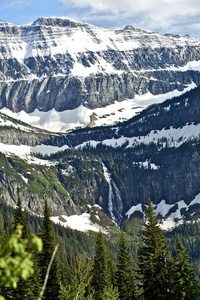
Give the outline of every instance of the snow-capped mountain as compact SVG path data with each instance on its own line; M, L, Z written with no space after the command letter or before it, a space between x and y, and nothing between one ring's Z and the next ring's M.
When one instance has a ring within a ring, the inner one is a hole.
M164 219L171 218L171 224L179 224L182 217L199 217L200 196L200 138L200 91L198 86L200 79L200 40L186 36L182 37L172 35L146 32L128 26L123 29L115 31L90 25L57 18L41 18L28 26L18 26L4 22L0 22L0 148L0 196L7 204L15 205L18 186L24 207L33 213L40 214L43 209L42 198L46 197L56 222L74 222L72 218L68 219L69 215L79 214L87 222L90 229L89 215L84 212L88 206L99 205L110 218L118 224L135 215L142 217L147 200L150 195L162 220L164 228L169 228ZM75 131L67 131L78 127L82 128Z
M181 37L168 34L150 33L128 26L121 30L112 30L59 18L39 18L32 25L20 26L0 21L0 108L6 107L14 112L25 111L29 113L36 110L43 111L49 111L53 109L60 111L77 108L81 105L88 108L104 107L117 101L121 101L125 99L132 99L137 95L142 95L149 92L155 95L167 93L176 90L182 91L188 85L192 83L199 85L200 53L200 40L187 36Z

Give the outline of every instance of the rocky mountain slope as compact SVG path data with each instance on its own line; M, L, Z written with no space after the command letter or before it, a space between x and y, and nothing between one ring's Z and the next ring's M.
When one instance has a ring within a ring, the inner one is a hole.
M182 37L166 34L150 33L127 26L122 30L111 30L90 25L57 18L40 18L31 25L23 26L0 22L0 109L0 161L0 200L15 207L18 187L23 206L32 213L39 215L43 212L43 201L46 197L55 220L69 220L66 216L77 214L87 219L86 211L98 204L109 217L119 225L134 216L142 217L147 199L151 197L162 220L164 229L177 225L185 219L198 218L200 211L200 89L200 40L187 36ZM87 127L91 113L92 128L88 127L70 132L66 130L75 126ZM25 122L12 118L18 112L17 118ZM52 129L52 132L40 128ZM40 129L33 126L39 124Z
M68 138L74 147L92 149L112 153L113 162L108 159L107 164L112 171L121 193L123 206L122 211L125 215L128 207L132 206L132 212L137 211L143 211L142 206L146 203L146 199L150 196L157 205L163 204L163 208L159 210L162 216L168 215L170 208L176 217L177 210L179 215L184 212L189 215L193 211L193 216L199 212L198 206L200 189L199 188L199 178L200 164L199 147L200 125L199 112L200 87L193 90L179 97L166 101L161 104L151 106L130 121L124 123L120 126L116 126L104 129L100 128L95 128L77 132L77 134L68 135ZM113 211L119 212L118 204L113 204Z
M2 200L11 205L15 205L17 197L17 188L20 187L20 195L25 208L37 214L42 214L44 196L48 199L49 205L54 216L63 215L81 214L91 206L98 204L113 220L119 224L125 219L133 217L134 215L142 217L145 205L149 195L156 206L157 211L162 218L164 228L168 228L169 224L165 222L166 217L174 225L181 222L183 216L187 219L199 217L200 201L200 117L200 107L199 103L200 95L199 87L183 95L149 107L131 120L115 126L83 129L66 134L54 134L34 128L1 114L0 146L1 154L0 194Z
M181 91L184 87L193 82L199 86L199 76L200 40L187 36L181 37L168 34L150 33L128 26L121 30L111 30L69 20L56 18L39 18L32 25L20 26L0 21L0 107L6 107L15 112L23 110L27 112L32 112L36 109L43 111L48 111L54 108L58 111L73 109L82 105L91 108L103 107L109 104L149 92L155 95L169 92L177 89Z

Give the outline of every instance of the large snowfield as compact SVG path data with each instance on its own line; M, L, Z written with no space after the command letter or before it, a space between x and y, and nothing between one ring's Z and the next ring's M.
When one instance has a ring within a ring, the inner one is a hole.
M196 87L195 83L191 83L182 91L175 90L171 92L165 94L159 95L153 95L149 92L141 96L137 95L132 99L127 99L121 102L114 101L115 103L102 108L93 109L89 109L82 105L77 108L72 110L68 110L60 112L53 109L47 112L40 111L37 109L33 112L28 114L24 110L17 113L13 113L10 109L3 107L0 111L8 116L24 122L32 126L43 129L53 132L60 132L64 133L70 130L78 128L83 128L88 126L90 122L90 117L94 112L97 119L95 122L95 126L99 126L112 125L129 119L133 117L144 109L150 105L163 102L168 99L178 96Z

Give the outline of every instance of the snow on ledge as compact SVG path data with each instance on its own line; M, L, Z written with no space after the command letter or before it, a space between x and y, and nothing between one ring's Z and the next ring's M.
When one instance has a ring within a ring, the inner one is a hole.
M171 230L176 227L183 223L183 217L181 213L182 208L183 209L184 207L186 211L192 206L195 204L200 204L200 192L199 194L195 196L195 198L191 201L189 205L188 205L182 200L178 201L177 203L171 204L167 204L165 200L162 200L159 204L155 205L154 204L155 212L156 214L161 216L163 218L159 222L160 227L164 230ZM133 206L126 212L125 216L129 219L133 213L138 211L142 213L144 216L144 212L142 208L142 204L140 203L134 206ZM168 215L170 211L170 209L174 209L173 208L175 209Z
M141 212L142 213L143 213L142 206L141 202L140 204L135 205L137 206L132 206L126 213L125 215L128 217L128 220L132 214L137 211Z
M95 223L92 223L91 219L90 221L90 214L86 212L82 213L84 214L78 215L70 215L72 216L61 215L61 219L59 216L51 217L51 220L56 224L63 225L61 226L72 228L70 229L77 230L83 232L93 231L95 232L99 232L100 230L104 233L107 234L108 232L102 227Z
M45 155L45 154L49 155L60 151L65 151L63 150L70 148L66 145L65 145L61 147L46 145L38 145L34 147L32 147L25 145L11 145L0 143L0 152L1 152L9 156L17 156L22 159L23 159L29 163L32 164L46 165L49 166L54 165L54 163L50 161L42 159L40 159L32 155L32 153L39 153Z

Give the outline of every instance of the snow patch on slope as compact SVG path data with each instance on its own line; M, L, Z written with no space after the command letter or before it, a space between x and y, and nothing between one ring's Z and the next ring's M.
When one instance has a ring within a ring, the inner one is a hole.
M127 99L121 102L114 101L115 103L102 108L93 109L89 109L82 105L75 109L59 112L54 109L47 112L40 111L37 109L33 112L28 114L23 110L17 113L14 113L7 108L0 109L0 113L1 112L13 118L24 122L32 126L43 129L53 132L60 132L64 133L69 130L77 128L83 128L87 126L90 122L90 117L94 112L96 117L95 126L99 126L112 125L117 123L122 122L131 118L140 112L145 108L150 105L163 102L168 99L178 96L196 87L195 83L191 83L181 92L177 90L161 95L153 95L149 92L141 96L137 95L132 99Z
M169 148L174 148L172 147L179 148L182 144L200 137L200 124L195 125L190 123L190 125L186 125L181 128L175 128L171 127L168 129L163 128L162 130L153 130L149 132L146 136L142 136L132 137L131 138L122 136L123 137L117 138L107 139L103 141L93 141L95 140L87 141L75 147L78 149L83 148L87 146L94 148L99 144L104 144L102 145L113 147L113 148L125 146L126 149L135 147L141 145L148 145L152 143L156 145L161 148L165 148L166 146ZM142 162L143 166L145 167L145 162ZM154 169L156 169L156 165L155 167Z
M173 71L179 71L183 72L190 71L199 71L200 73L200 61L190 61L192 62L188 62L185 66L181 67L176 67L172 66L168 68L166 68L166 70Z
M11 145L0 143L0 152L5 154L9 156L17 156L22 159L23 159L29 163L32 164L46 165L49 166L54 165L54 163L50 161L42 159L37 158L32 155L33 154L39 153L45 155L45 154L49 155L55 153L59 151L63 151L69 147L65 145L61 147L42 145L38 145L34 147L32 147L24 145Z
M71 229L80 231L84 232L93 231L97 232L102 231L103 233L107 233L107 231L97 224L92 222L90 218L90 214L88 212L84 212L84 213L80 215L76 215L66 216L66 215L51 217L51 219L54 223L62 225L62 226L71 228ZM99 216L97 214L97 220Z
M25 178L22 174L18 173L23 180L27 185L28 182L28 178Z
M141 168L155 170L157 170L161 167L156 165L157 164L152 163L148 160L144 161L146 162L133 162L133 165L139 166Z
M125 215L126 215L128 219L129 219L132 214L138 211L142 213L143 213L142 204L140 203L135 206L133 206L127 211Z
M167 204L165 200L162 200L159 204L155 205L154 206L155 213L160 217L159 223L160 227L164 230L171 230L184 222L183 216L181 210L184 209L188 212L188 209L192 207L193 205L198 204L200 205L200 193L195 196L195 198L190 202L189 206L182 200L174 204ZM135 212L139 212L143 214L144 216L144 208L141 203L131 207L126 213L125 216L129 219Z
M0 127L11 127L24 131L29 132L34 130L33 128L29 128L26 126L24 126L20 124L18 124L10 120L6 119L8 117L3 116L5 115L0 115Z

